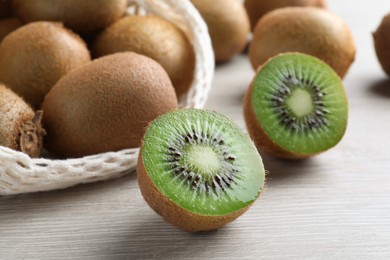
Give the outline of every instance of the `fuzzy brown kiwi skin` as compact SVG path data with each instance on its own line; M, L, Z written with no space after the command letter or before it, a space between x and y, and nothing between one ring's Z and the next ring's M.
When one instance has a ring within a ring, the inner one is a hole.
M18 17L24 22L43 21L59 21L63 22L65 26L79 33L87 33L97 31L106 27L114 22L123 16L126 10L127 4L126 0L109 0L104 1L94 0L67 0L63 1L43 0L13 0L13 8L16 15Z
M178 108L178 101L172 84L165 70L155 61L145 56L130 52L124 52L106 56L95 60L88 64L71 72L59 81L46 96L42 107L45 112L43 119L43 123L48 133L45 144L46 148L53 153L63 157L76 157L130 148L134 148L139 146L147 124L160 115Z
M381 65L383 70L385 71L387 75L390 75L390 53L389 49L390 41L390 14L387 14L383 19L381 23L377 29L373 34L375 50L376 50L377 57Z
M22 26L22 23L16 18L10 18L6 19L0 20L0 43L6 35L7 35L18 28Z
M261 19L262 16L269 12L278 8L297 6L301 6L305 7L309 6L323 8L327 8L326 0L260 0L262 1L256 0L245 0L244 5L250 19L251 25L251 30L253 31L255 27L257 22Z
M171 23L160 17L151 15L145 16L129 16L121 19L104 30L98 37L93 46L93 53L95 57L99 57L110 54L127 51L132 51L150 57L159 63L167 72L176 91L178 97L187 92L193 81L195 65L195 55L194 50L185 34L177 27Z
M22 99L9 89L2 84L0 84L0 145L19 151L21 151L32 157L39 157L42 147L43 136L45 135L45 131L42 127L41 123L42 111L34 112L29 105L25 103Z
M247 39L250 29L250 24L248 16L242 4L236 0L214 0L210 1L204 0L190 0L198 10L207 24L215 55L215 59L217 63L222 63L229 60L242 51L246 47Z
M256 26L253 39L249 51L249 58L254 69L263 64L270 58L280 53L287 52L300 52L314 56L322 60L332 67L341 78L345 76L350 66L354 60L356 51L352 34L347 24L340 18L336 15L326 10L313 7L287 7L274 10L263 16Z
M5 84L24 99L36 109L40 108L44 97L57 81L72 70L82 66L91 60L90 55L85 43L79 36L68 30L58 23L48 22L34 22L21 27L7 35L0 44L0 82Z
M142 156L142 146L138 157L137 170L137 175L138 181L141 191L143 197L150 207L166 221L178 227L183 230L190 232L198 232L215 230L222 227L240 216L248 210L253 203L244 208L229 214L220 216L211 216L195 214L179 206L158 190L150 178L144 166Z

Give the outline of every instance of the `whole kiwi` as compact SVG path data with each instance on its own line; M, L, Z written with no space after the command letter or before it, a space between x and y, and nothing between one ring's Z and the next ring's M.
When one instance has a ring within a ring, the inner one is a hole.
M248 14L251 23L251 27L252 31L253 31L258 21L265 14L271 11L279 8L297 6L304 6L302 7L309 6L316 7L325 8L327 7L326 0L245 0L244 5Z
M59 21L63 22L65 26L79 33L93 32L106 27L120 18L125 13L127 5L127 0L111 0L107 1L95 0L32 0L14 0L13 3L14 12L23 22L42 21Z
M60 23L46 22L34 22L21 27L8 35L4 38L0 45L0 82L2 82L23 98L35 108L39 108L45 95L58 80L72 70L85 64L90 61L90 54L85 44L80 37L65 28Z
M0 0L0 19L5 18L12 16L12 0Z
M352 34L350 29L343 19L328 11L319 8L309 7L287 7L275 10L265 15L257 24L254 33L253 39L249 51L249 57L253 67L256 70L258 66L263 64L270 58L280 53L289 52L299 52L315 56L324 61L334 69L342 79L347 72L355 57L355 46Z
M185 34L177 27L173 24L162 18L152 15L145 16L128 16L117 21L102 32L95 42L93 48L94 55L98 57L118 52L131 51L150 57L159 63L167 72L176 91L178 97L187 92L193 80L194 69L195 65L195 56L193 48Z
M190 0L198 10L207 24L211 39L215 55L216 62L224 62L230 59L242 51L246 47L247 39L250 29L250 24L248 16L242 4L236 0Z
M375 48L377 56L378 59L383 69L386 73L386 74L390 75L390 47L389 49L390 43L390 14L387 14L383 19L381 23L377 29L373 34Z
M75 70L62 78L51 90L47 95L43 104L44 115L43 122L48 133L45 144L48 149L58 155L66 157L75 157L135 147L139 146L147 124L158 116L166 112L177 108L178 104L174 89L166 72L157 62L145 56L130 52L124 52L106 56L95 60L81 68Z
M44 129L42 129L41 123L42 111L34 112L30 106L23 101L23 99L2 84L0 84L0 145L16 150L21 151L32 157L38 157L42 148L42 138L45 133Z
M11 32L22 26L22 23L16 18L6 18L8 19L4 19L0 20L0 42L1 42L3 38Z

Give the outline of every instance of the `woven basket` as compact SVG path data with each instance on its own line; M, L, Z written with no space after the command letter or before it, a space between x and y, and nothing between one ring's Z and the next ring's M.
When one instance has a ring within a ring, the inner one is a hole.
M127 149L115 152L109 152L75 159L59 160L53 160L41 158L33 159L23 153L0 146L0 195L7 195L61 189L83 183L87 183L119 177L134 171L136 165L139 148ZM181 28L188 36L195 50L196 56L196 63L193 83L188 93L179 101L180 107L185 108L191 107L200 108L204 106L210 89L214 71L214 57L209 36L206 25L197 11L188 0L129 0L129 15L137 14L142 15L150 13L163 17Z

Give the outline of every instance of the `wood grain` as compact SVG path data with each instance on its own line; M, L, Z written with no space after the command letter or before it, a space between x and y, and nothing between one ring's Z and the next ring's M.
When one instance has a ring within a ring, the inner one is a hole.
M266 167L269 171L267 189L260 200L241 218L216 232L197 234L185 233L166 223L150 209L143 200L137 185L135 173L109 182L78 186L67 190L9 197L0 197L0 259L201 259L390 259L390 140L390 82L379 67L373 48L371 32L375 30L384 14L390 10L387 0L377 0L373 3L361 0L329 1L330 9L345 18L352 28L356 40L358 53L354 64L344 81L350 100L350 119L347 133L341 143L333 149L312 159L295 162L280 160L262 154ZM245 56L239 56L230 63L218 67L213 89L207 107L226 114L243 127L242 106L243 95L254 74Z

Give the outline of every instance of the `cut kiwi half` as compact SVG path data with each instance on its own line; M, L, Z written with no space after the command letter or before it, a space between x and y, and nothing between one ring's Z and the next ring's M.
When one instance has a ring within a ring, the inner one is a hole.
M252 142L245 132L224 116L213 112L195 109L184 109L167 113L156 119L148 128L145 134L139 157L137 169L138 179L142 194L149 205L167 221L185 230L193 232L212 230L219 228L243 214L259 196L264 187L265 175L264 167L261 158Z
M344 135L347 126L348 108L346 93L339 77L327 64L312 56L298 53L285 53L272 58L263 66L259 69L246 95L244 105L244 115L248 130L258 147L276 156L287 158L305 158L324 151L336 145Z

